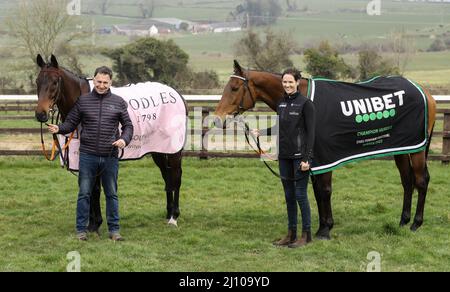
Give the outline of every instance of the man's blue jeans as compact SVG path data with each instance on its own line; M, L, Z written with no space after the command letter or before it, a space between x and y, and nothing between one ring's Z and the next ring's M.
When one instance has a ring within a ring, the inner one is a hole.
M297 202L300 208L302 219L302 231L310 231L311 227L311 214L309 202L307 194L307 187L309 179L309 171L301 171L299 168L301 160L299 159L279 159L279 165L280 175L285 178L290 178L286 179L282 179L282 184L284 189L288 216L288 229L297 229L297 215L298 213ZM295 181L289 179L295 178Z
M76 215L76 226L77 232L86 232L89 219L90 200L97 175L100 176L106 199L106 214L109 232L112 233L119 231L119 208L117 190L117 186L118 170L119 166L117 157L103 157L84 153L80 153L79 168L79 179L78 177L79 190Z

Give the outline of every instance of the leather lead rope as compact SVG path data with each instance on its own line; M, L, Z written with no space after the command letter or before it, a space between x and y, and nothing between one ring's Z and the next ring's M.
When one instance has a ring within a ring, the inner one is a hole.
M256 140L254 136L250 134L250 130L247 122L242 122L244 125L244 131L247 143L251 146L251 147L258 155L262 155L267 153L265 151L261 149L259 138L260 137L256 137ZM293 177L295 178L286 177L282 176L272 169L272 168L264 159L263 162L267 168L268 168L271 173L282 180L293 181L297 181L301 179ZM249 136L251 136L256 145L258 150L254 149L250 142ZM311 169L309 169L310 175L313 176Z

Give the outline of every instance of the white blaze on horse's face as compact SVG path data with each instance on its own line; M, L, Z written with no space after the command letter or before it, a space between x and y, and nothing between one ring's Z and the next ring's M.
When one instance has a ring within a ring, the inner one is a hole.
M291 95L297 92L297 89L300 84L300 80L296 81L293 75L289 74L285 74L283 77L282 81L283 87L286 93L286 94Z
M112 83L110 76L107 74L102 74L98 73L94 78L94 85L95 89L98 94L105 94L109 89Z

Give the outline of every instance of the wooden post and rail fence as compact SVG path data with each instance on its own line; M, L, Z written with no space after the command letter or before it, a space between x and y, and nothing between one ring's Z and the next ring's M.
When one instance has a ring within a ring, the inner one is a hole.
M0 124L6 120L31 120L35 119L34 112L36 105L36 96L0 96ZM437 115L437 122L442 122L442 131L435 129L432 141L436 141L436 139L442 139L442 153L430 153L429 159L441 161L447 165L450 161L450 96L435 96L438 104ZM184 156L192 156L204 159L211 157L240 157L244 158L259 157L255 152L226 152L208 151L207 143L207 139L203 139L206 133L212 129L204 125L200 130L192 129L188 129L192 135L201 136L201 149L194 151L189 150L184 152ZM211 106L211 103L219 101L220 96L185 96L188 103L189 111L191 112L197 109L201 109L203 122L207 116L213 113L215 108ZM40 134L40 128L4 128L0 126L0 135ZM0 150L0 155L42 155L41 150ZM258 103L256 108L249 111L249 115L253 112L263 113L265 112L270 113L271 111L267 106ZM235 129L235 135L244 135L243 130Z

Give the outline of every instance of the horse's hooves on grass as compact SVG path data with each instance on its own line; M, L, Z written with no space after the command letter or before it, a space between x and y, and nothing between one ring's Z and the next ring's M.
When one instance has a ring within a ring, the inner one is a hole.
M410 219L401 219L399 225L401 227L405 226L406 225L410 222Z
M331 237L329 236L320 235L316 235L316 239L319 240L331 240Z
M417 229L422 225L420 224L421 225L414 223L413 223L410 228L410 230L414 232L418 230Z
M330 228L322 228L317 231L315 235L315 238L319 240L329 240L331 239L330 234Z
M168 225L172 225L173 226L178 227L177 222L177 220L172 217L172 219L171 217L169 221L168 219Z

